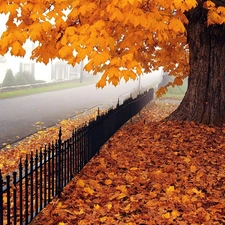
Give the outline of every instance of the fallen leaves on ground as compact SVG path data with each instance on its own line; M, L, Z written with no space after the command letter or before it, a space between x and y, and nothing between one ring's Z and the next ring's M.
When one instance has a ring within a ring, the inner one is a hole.
M199 224L210 225L225 224L225 145L224 141L225 127L217 127L201 125L197 125L192 122L159 121L177 107L173 105L164 103L156 103L153 107L144 109L141 114L121 128L102 148L99 155L94 156L78 175L65 187L61 197L53 200L34 220L31 224L35 225L48 224L85 225L108 224L131 225L140 224L144 225L159 224Z

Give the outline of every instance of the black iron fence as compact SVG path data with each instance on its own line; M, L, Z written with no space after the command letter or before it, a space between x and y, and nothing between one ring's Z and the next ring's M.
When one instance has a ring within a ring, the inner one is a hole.
M73 131L71 137L63 142L61 138L62 133L60 128L58 139L39 151L32 155L27 155L24 161L20 160L17 170L3 178L0 170L0 225L16 225L28 224L52 199L56 195L60 196L61 192L66 185L86 164L100 149L105 142L125 123L135 115L147 104L153 99L154 90L150 89L149 91L139 95L134 99L130 98L124 101L122 105L118 104L116 108L109 109L106 113L100 115L99 112L97 118L90 121L83 126Z

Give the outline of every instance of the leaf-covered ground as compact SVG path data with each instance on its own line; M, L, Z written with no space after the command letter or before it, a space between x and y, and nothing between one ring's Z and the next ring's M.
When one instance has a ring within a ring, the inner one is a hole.
M225 144L224 139L225 127L218 127L199 125L193 123L171 122L165 122L159 121L178 106L165 103L156 103L153 107L144 109L141 114L121 128L102 148L99 155L95 156L84 168L64 189L61 198L55 198L34 220L31 224L36 225L51 224L92 225L103 224L112 225L116 224L123 225L146 225L195 224L214 225L225 224Z

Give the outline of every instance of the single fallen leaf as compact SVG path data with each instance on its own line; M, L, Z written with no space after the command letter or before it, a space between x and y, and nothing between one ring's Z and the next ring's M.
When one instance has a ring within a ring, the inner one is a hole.
M75 211L74 214L79 215L80 215L84 214L84 210L82 209L79 210L81 211Z
M128 204L124 209L125 211L129 211L130 210L130 206L132 205Z
M112 203L108 203L107 206L108 209L110 210L112 207Z
M185 194L182 198L182 202L185 204L190 202L190 197L186 195Z
M98 210L100 208L99 204L94 204L94 209Z
M175 210L174 209L171 213L171 217L174 219L180 216L180 215L179 211Z
M184 160L187 164L188 163L192 160L190 158L186 157L185 156Z
M171 194L174 190L174 186L169 186L166 190L167 195L168 194Z
M83 188L84 186L84 181L80 179L76 182L77 186L78 186Z
M87 188L83 188L85 189L83 190L91 195L95 194L94 193L94 190L89 187L85 187ZM83 184L82 183L82 185L83 185Z
M190 168L190 171L193 173L195 173L197 169L196 166L192 165Z
M162 218L169 219L171 216L170 212L166 212L168 213L162 214Z
M133 167L129 169L132 171L135 171L139 169L135 167Z
M107 179L106 181L105 179L105 184L107 185L111 185L112 184L112 180L111 179Z
M124 185L120 185L116 187L116 189L121 191L122 193L127 194L127 187Z
M103 216L105 217L101 217L100 220L101 223L105 222L107 220L107 216Z

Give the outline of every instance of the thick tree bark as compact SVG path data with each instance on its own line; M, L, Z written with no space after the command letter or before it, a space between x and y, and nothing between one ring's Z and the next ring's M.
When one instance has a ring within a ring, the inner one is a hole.
M188 41L190 54L189 58L190 68L190 73L188 83L188 88L184 98L177 110L172 113L168 118L170 120L182 120L193 121L199 123L221 125L225 120L225 25L213 25L207 26L206 22L207 20L207 11L199 4L198 8L193 9L186 14L189 21L187 28Z

